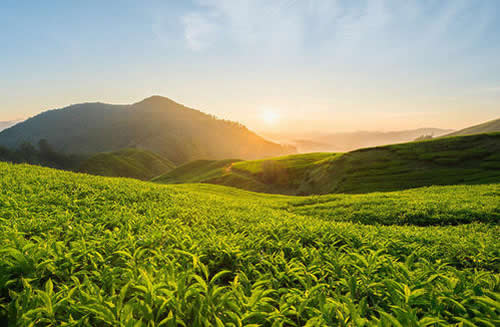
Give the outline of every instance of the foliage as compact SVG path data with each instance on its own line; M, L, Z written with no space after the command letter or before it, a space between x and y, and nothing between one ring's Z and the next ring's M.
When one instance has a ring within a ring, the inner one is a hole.
M198 175L197 169L189 171L188 164L180 175L174 170L154 181L163 183L170 183L170 176L177 176L175 183L196 181L231 186L259 192L302 195L334 193L362 193L382 191L392 191L434 185L477 184L500 183L500 133L431 139L427 141L415 142L363 149L342 154L330 153L311 153L259 160L238 162L206 178Z
M228 159L224 160L199 160L193 161L175 168L169 172L151 180L160 183L170 184L202 182L221 175L228 172L229 168L236 162L241 161L237 159Z
M101 153L93 156L82 163L77 171L97 175L115 177L127 177L148 180L171 170L176 166L171 162L149 151L130 148L132 149L123 149L119 151L107 153Z
M432 138L435 137L431 134L426 134L422 135L414 139L416 140L413 141L422 141L434 139Z
M41 139L38 143L38 149L28 142L23 142L15 149L9 149L0 146L0 161L16 163L26 163L68 170L75 170L84 158L83 156L75 155L70 155L55 151L49 143L45 139Z
M499 185L437 187L390 193L367 195L335 195L304 197L259 194L221 186L204 184L160 185L127 179L98 177L31 166L0 163L0 316L12 326L389 326L498 326L500 312L499 235L498 219ZM318 215L313 214L316 205L360 200L387 224L382 212L391 206L408 207L413 214L397 224L421 224L420 216L427 214L434 220L451 215L462 215L468 219L452 221L456 226L427 226L363 224L344 220L338 212L328 217L318 207Z

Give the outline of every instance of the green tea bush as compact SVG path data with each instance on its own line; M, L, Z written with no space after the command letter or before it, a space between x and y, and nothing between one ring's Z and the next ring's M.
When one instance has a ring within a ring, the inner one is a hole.
M359 196L292 197L254 193L213 185L161 185L125 179L96 177L25 165L0 164L0 315L3 323L12 326L448 326L498 326L500 312L499 229L498 224L499 185L424 188L410 191ZM313 215L314 206L342 202L371 201L375 217L388 207L377 203L386 201L401 208L407 204L415 212L430 212L425 198L434 193L441 193L446 205L439 209L442 214L457 215L461 210L449 205L471 207L475 213L485 213L445 226L416 226L409 223L384 225L375 222L361 224L355 215L336 218L343 213ZM415 196L422 205L410 204Z

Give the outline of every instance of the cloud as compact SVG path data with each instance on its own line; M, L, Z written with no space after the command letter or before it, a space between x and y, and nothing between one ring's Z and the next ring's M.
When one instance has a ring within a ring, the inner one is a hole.
M216 38L217 34L217 29L218 27L216 23L212 21L211 17L209 15L195 12L184 15L181 19L184 29L184 37L187 45L191 50L198 51L202 50L211 45Z

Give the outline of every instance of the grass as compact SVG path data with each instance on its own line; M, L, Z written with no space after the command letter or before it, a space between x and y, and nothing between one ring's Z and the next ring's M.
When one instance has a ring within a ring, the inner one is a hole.
M233 163L240 161L236 159L228 159L226 160L196 160L180 166L170 172L157 177L151 180L160 183L172 184L183 183L192 183L201 182L224 174Z
M296 155L253 161L240 161L206 178L198 174L199 167L195 170L184 169L181 176L174 181L178 183L194 181L231 186L259 192L303 195L337 193L362 193L382 191L393 191L432 185L479 184L500 183L500 133L494 133L444 138L363 149L341 154L330 153L317 153ZM155 181L169 183L169 176L178 175L176 169Z
M333 195L302 197L262 194L217 185L201 184L161 185L129 179L100 177L59 171L40 167L0 163L0 318L12 326L368 326L498 326L500 312L499 229L500 184L480 185L439 186L396 192L355 195Z
M156 154L149 151L130 148L114 152L100 153L91 157L82 163L79 169L80 172L96 175L114 177L126 177L135 178L143 180L148 180L171 170L176 166L171 162Z

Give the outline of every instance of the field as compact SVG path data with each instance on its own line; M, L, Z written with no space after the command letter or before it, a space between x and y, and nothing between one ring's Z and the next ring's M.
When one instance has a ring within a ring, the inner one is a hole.
M201 162L197 162L196 169L189 170L189 165L185 165L180 175L175 169L154 181L167 184L174 178L176 183L189 182L199 182L231 186L258 192L299 195L338 193L362 193L382 191L394 191L433 185L440 185L500 183L500 133L448 137L424 141L399 144L363 149L345 153L311 153L259 160L238 162L219 170L208 176L199 174Z
M300 197L254 193L222 186L205 184L161 185L129 179L97 177L32 166L0 163L0 324L15 326L405 326L498 326L500 317L500 229L498 225L500 210L500 184L437 186L394 192L353 195L331 195Z
M78 170L85 173L96 175L114 177L126 177L135 178L143 180L148 180L171 170L176 166L171 162L156 154L149 151L131 148L129 149L123 149L119 151L102 153L97 154L89 158L82 163Z

